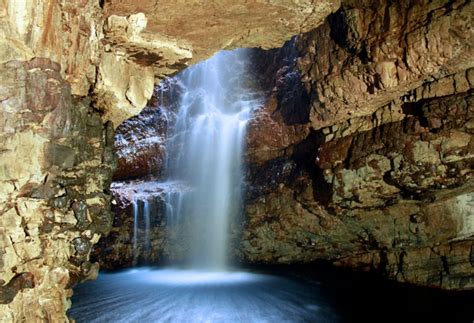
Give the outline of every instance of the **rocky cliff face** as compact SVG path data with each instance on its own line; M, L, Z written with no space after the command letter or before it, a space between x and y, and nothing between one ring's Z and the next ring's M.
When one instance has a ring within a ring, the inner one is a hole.
M0 318L8 322L39 321L67 321L66 310L70 305L71 288L77 281L97 275L97 265L89 262L90 249L112 226L110 183L116 160L112 151L114 130L122 121L138 113L153 95L154 84L165 76L172 74L222 48L259 45L270 47L279 45L295 33L311 30L340 5L337 1L265 1L256 3L224 1L219 8L208 2L190 1L176 3L143 1L138 6L128 1L38 1L0 0L0 106ZM192 25L183 24L182 12L193 12ZM158 161L147 166L154 171L159 165ZM124 149L131 140L132 134L124 140ZM127 167L127 162L122 158L120 167ZM159 152L159 142L153 146Z
M103 124L99 114L91 106L89 98L72 98L71 88L61 76L59 65L47 59L36 58L26 62L13 61L1 65L0 70L3 80L1 88L1 129L0 188L0 226L1 260L0 313L4 322L52 320L62 317L69 305L67 299L71 294L71 286L80 279L95 278L99 266L88 261L91 246L98 241L100 236L110 230L112 215L109 210L111 197L108 191L115 159L112 149L113 141L113 129L109 123Z
M380 272L390 278L413 283L452 289L473 288L473 204L472 175L474 151L473 141L472 52L468 44L473 40L470 2L417 2L405 7L394 3L383 5L369 1L358 3L346 1L338 12L329 16L323 25L297 39L297 68L283 64L276 74L274 90L264 109L258 112L249 137L249 162L247 218L241 246L242 258L250 261L287 263L320 259L329 259L338 265ZM310 98L298 89L305 87Z

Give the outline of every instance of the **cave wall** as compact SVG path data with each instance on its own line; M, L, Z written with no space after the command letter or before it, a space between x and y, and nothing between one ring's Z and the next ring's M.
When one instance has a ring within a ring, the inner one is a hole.
M67 321L66 312L74 283L97 275L98 266L89 262L90 248L112 227L110 184L116 160L112 147L115 128L124 120L140 112L152 96L154 85L164 77L204 58L220 49L254 45L277 46L297 32L311 30L340 5L338 1L264 1L254 5L245 1L228 3L223 1L219 9L209 2L196 1L176 2L140 1L139 8L131 1L90 1L78 0L30 1L0 0L0 106L0 247L0 318L9 322L40 321ZM189 19L192 24L183 23L181 13L191 8L199 8L200 12Z
M152 96L154 84L169 75L175 74L187 66L208 58L221 49L231 49L239 47L258 47L271 48L280 46L293 35L310 30L321 23L326 16L339 8L340 0L268 1L223 1L213 2L197 0L182 2L176 2L149 0L136 1L122 0L106 0L102 7L106 18L104 25L103 51L99 66L97 83L95 87L98 107L105 111L105 117L113 121L116 127L123 121L138 114ZM110 102L114 105L113 109L109 108Z
M2 1L0 8L0 68L1 72L0 93L0 223L0 317L7 322L30 321L65 321L65 311L70 306L71 286L80 279L92 278L97 274L98 266L89 262L88 257L91 245L97 242L101 234L108 232L112 216L109 209L111 197L108 192L115 158L112 151L113 127L103 121L87 96L96 76L96 69L93 64L99 55L100 22L98 5L87 1L25 1Z
M472 3L468 1L421 1L401 3L366 1L358 2L344 1L340 10L328 17L323 25L298 38L296 63L283 63L274 75L274 91L250 128L248 147L249 167L246 214L240 252L242 258L252 262L286 263L327 259L337 265L382 273L389 278L412 283L451 289L472 289L474 285L473 250L473 200L472 177L474 150L473 142L472 57Z
M472 209L472 129L473 41L471 1L408 1L400 3L372 1L343 1L341 10L339 1L300 1L218 2L191 1L174 3L155 1L30 1L0 0L0 106L0 202L0 242L0 314L10 321L64 321L73 283L96 274L98 266L88 261L91 246L112 227L110 183L116 160L112 152L113 129L144 108L159 80L211 55L218 49L251 46L276 47L295 34L307 32L297 39L295 47L272 52L267 58L279 68L268 65L266 84L274 88L265 107L260 110L249 134L249 194L242 243L236 252L246 261L259 262L309 261L323 257L343 266L380 271L393 279L446 288L473 288Z
M108 189L114 167L115 159L112 148L113 142L113 128L110 123L103 124L99 114L91 106L89 98L72 98L70 85L62 78L58 64L43 58L35 58L29 61L12 61L1 65L0 72L4 79L1 86L2 130L0 169L1 204L0 229L1 234L0 313L4 321L53 321L63 316L69 305L67 300L71 295L71 286L79 279L95 278L99 266L88 261L91 246L98 241L101 234L107 233L110 229L112 217L109 206L111 199Z

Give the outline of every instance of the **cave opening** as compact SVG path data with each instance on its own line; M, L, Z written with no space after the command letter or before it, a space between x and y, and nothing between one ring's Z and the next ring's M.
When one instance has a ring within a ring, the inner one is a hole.
M124 221L118 225L127 232L115 240L104 239L105 249L100 242L95 255L104 268L118 266L137 268L116 274L104 274L93 284L98 286L88 296L98 300L114 298L114 303L122 304L121 308L112 311L98 302L93 308L86 302L88 310L84 311L80 288L70 315L80 320L114 321L125 316L129 320L151 321L157 318L179 322L187 320L192 311L193 320L262 321L277 315L279 319L287 320L295 316L305 321L320 315L323 321L334 321L336 314L322 302L317 303L310 290L300 283L275 276L241 270L235 260L237 246L231 246L239 237L243 209L246 136L247 125L264 103L265 94L250 72L251 49L238 49L231 51L222 51L205 61L187 69L157 88L157 104L119 128L115 146L126 145L118 154L128 166L143 167L133 174L124 169L125 177L137 177L131 180L114 182L111 187L116 199L121 201ZM128 295L139 285L140 293L151 306L143 306L134 312L128 307L136 301ZM126 252L115 254L115 263L107 263L107 248L117 248L120 241L128 245ZM142 124L142 133L122 133L121 129L128 129L128 123ZM139 165L129 165L127 160L139 158ZM294 302L304 302L305 306L295 309ZM171 307L166 310L158 310L164 303ZM274 302L274 308L267 306L270 299ZM158 143L158 149L147 150ZM146 159L136 156L140 154L146 155ZM287 292L295 294L288 299ZM245 312L237 308L248 308Z
M119 273L103 273L96 282L89 283L88 289L78 286L70 315L79 321L113 321L126 316L127 320L154 321L158 318L175 322L187 321L191 312L192 320L229 321L264 321L273 317L283 320L297 319L307 321L316 317L323 322L332 322L338 317L327 301L298 281L243 267L239 264L238 245L242 230L246 180L246 134L248 125L265 103L267 92L252 72L252 59L259 50L247 49L219 52L211 58L187 69L157 87L153 105L119 127L115 138L120 160L112 188L116 204L116 231L99 241L92 258L108 269L129 268ZM138 286L140 290L140 298L148 304L137 310L132 310L136 300L130 296ZM114 300L113 310L107 305L110 299ZM98 302L93 307L89 303L91 298ZM305 305L295 307L300 301ZM105 304L99 299L108 299ZM129 173L128 166L135 171Z

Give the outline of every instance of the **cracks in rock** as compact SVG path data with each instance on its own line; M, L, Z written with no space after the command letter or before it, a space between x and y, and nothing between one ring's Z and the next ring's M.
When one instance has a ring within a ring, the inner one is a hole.
M436 248L435 246L430 246L430 251L439 258L441 267L439 273L439 286L443 286L443 282L445 278L446 275L450 276L449 264L446 255L442 255Z
M472 246L471 244L469 259L470 265L474 267L474 243Z
M401 275L403 280L407 281L407 278L405 277L404 268L405 263L405 259L404 259L407 255L406 251L403 249L402 249L397 258L397 271L396 275Z
M324 137L322 133L323 132L311 130L310 134L301 142L295 147L293 155L290 157L303 169L307 172L311 179L313 188L313 196L315 201L320 202L323 206L327 206L332 196L332 185L326 182L323 171L315 162L318 149L324 141Z
M442 263L444 272L448 275L450 275L449 265L448 260L446 256L441 256L440 258Z
M28 272L24 272L18 274L11 279L9 283L3 286L0 286L0 304L8 304L13 301L13 300L19 291L26 288L35 288L34 275Z
M372 250L376 250L380 248L380 246L377 240L370 230L369 229L365 227L361 227L361 228L364 233L363 235L359 233L356 234L362 241L363 244L369 247L369 250L374 249Z
M380 261L379 262L379 270L383 276L387 277L390 276L389 268L389 262L386 247L379 252Z

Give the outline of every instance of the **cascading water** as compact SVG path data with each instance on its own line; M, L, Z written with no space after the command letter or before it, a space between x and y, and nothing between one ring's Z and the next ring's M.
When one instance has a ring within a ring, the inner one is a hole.
M133 200L133 211L134 219L133 226L134 224L133 231L133 253L134 261L136 261L138 254L138 230L139 222L138 224L139 218L139 207L137 199Z
M134 262L136 262L139 256L138 239L143 236L143 251L148 251L151 246L150 236L151 222L150 202L145 196L143 199L135 198L133 201L133 214L134 218L133 227L133 252ZM145 232L142 236L139 232L143 230Z
M149 199L145 199L143 203L144 203L143 208L143 217L145 224L145 241L144 248L147 252L150 248L150 230L151 226L150 217L150 204L148 200Z
M314 292L315 284L294 282L286 278L238 271L226 271L229 239L229 226L231 219L241 211L244 143L246 127L254 109L262 104L260 93L252 88L247 71L247 49L228 52L221 52L209 60L193 67L176 76L185 90L181 98L175 124L169 131L167 149L166 182L150 182L133 188L139 193L134 205L134 250L143 240L143 226L145 230L145 246L149 245L150 208L145 196L147 192L162 191L165 195L166 203L165 209L168 231L179 240L189 240L189 252L186 258L190 269L136 269L115 274L101 274L98 280L81 286L75 290L74 306L69 313L80 322L302 322L312 322L317 317L317 322L336 322L338 318L322 296Z
M242 49L230 52L224 51L182 73L178 77L185 90L181 100L175 126L171 131L167 147L168 154L166 171L170 181L178 181L186 183L192 190L186 192L169 194L167 198L167 212L168 223L178 223L183 220L192 223L191 246L187 259L191 267L221 270L226 269L227 259L228 233L229 219L240 211L242 182L242 158L246 126L252 111L259 103L259 95L250 89L247 77L246 50Z

